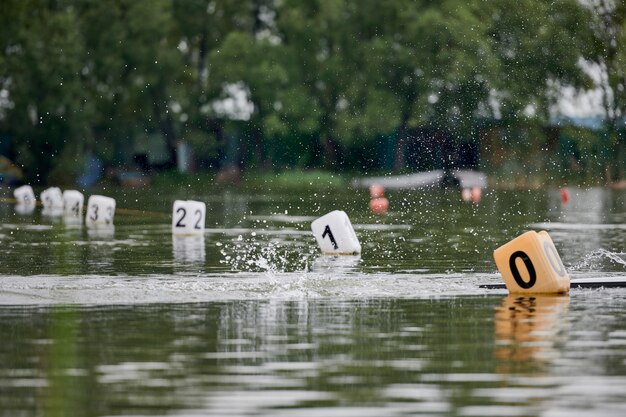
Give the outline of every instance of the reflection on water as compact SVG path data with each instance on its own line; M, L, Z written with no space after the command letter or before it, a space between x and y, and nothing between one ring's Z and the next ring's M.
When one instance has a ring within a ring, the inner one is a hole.
M115 226L102 224L103 225L97 224L99 225L90 225L87 229L87 233L89 238L95 240L101 239L104 240L109 240L114 238L115 234Z
M580 297L477 297L430 299L295 300L238 301L204 304L181 304L84 308L5 308L0 310L0 337L11 342L0 345L0 415L71 415L95 416L114 415L299 416L414 415L505 416L574 415L582 404L587 415L620 415L626 408L626 315L622 307L626 292L616 295L598 290ZM585 320L586 315L594 324L593 328Z
M358 266L361 260L361 255L344 255L340 256L324 255L319 255L313 262L310 269L314 272L332 272L339 273L356 272Z
M35 210L36 206L35 204L16 204L14 208L15 212L20 215L28 215L32 214Z
M61 208L57 207L44 207L41 212L42 216L52 218L57 218L62 216L64 212L62 206Z
M204 235L196 236L180 236L172 235L172 239L173 257L176 262L187 263L204 263L206 258L205 243Z
M325 197L294 193L239 194L178 196L208 201L206 234L197 238L172 238L167 219L117 216L115 228L88 228L63 218L50 219L38 211L21 217L9 206L0 207L0 242L2 249L0 286L0 416L32 415L49 416L170 415L201 416L405 416L409 415L484 416L626 415L626 289L573 290L569 297L520 297L479 289L480 282L497 280L491 250L526 229L548 228L567 266L581 277L624 273L626 194L596 189L573 191L567 207L542 191L489 191L478 205L464 205L455 191L426 189L417 193L390 192L388 197L398 209L382 218L369 214L367 194L353 191ZM337 208L349 210L364 250L360 257L322 257L309 229L313 218ZM166 195L116 195L121 208L134 201L169 212Z
M563 341L568 324L567 315L570 302L570 296L551 295L521 296L517 295L508 295L496 309L495 320L495 350L494 355L502 362L498 372L510 372L518 366L526 367L530 365L549 364L558 353L557 344Z

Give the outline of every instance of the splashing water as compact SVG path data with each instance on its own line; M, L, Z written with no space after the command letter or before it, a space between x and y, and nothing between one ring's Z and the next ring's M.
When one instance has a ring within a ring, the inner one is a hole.
M316 248L308 245L304 246L300 245L296 242L280 240L273 240L267 241L259 238L254 234L250 237L245 238L240 234L233 243L224 244L220 251L223 257L220 263L230 265L233 271L242 272L267 272L271 273L308 271L310 265L317 252ZM294 250L294 246L298 246L298 250Z
M596 272L607 268L607 266L615 267L626 268L626 261L622 256L626 255L626 254L612 252L601 248L585 256L581 262L570 267L569 270L580 271L592 271Z

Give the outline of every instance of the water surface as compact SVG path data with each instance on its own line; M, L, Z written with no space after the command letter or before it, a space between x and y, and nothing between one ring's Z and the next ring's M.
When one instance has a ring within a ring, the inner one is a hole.
M98 190L116 198L120 207L151 213L116 214L114 230L91 230L82 225L43 215L38 209L30 215L18 214L12 205L0 204L0 240L3 250L0 267L0 416L55 415L376 416L434 415L455 416L498 416L625 415L626 403L626 289L573 290L569 296L514 297L501 290L482 290L478 284L501 281L492 260L492 250L526 230L548 229L572 278L622 276L626 267L626 193L601 189L571 189L571 203L562 205L557 190L487 192L479 205L464 204L452 189L389 193L391 212L383 218L367 213L367 195L357 190L285 192L280 190L199 192L171 191ZM310 221L333 209L347 210L364 249L361 257L321 257L310 232ZM207 201L207 230L202 238L180 239L171 237L169 212L176 197Z

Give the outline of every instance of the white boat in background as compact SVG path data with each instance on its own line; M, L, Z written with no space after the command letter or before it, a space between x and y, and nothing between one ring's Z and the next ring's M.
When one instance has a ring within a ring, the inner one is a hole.
M472 170L455 170L448 173L443 170L434 170L432 171L420 172L412 174L376 177L366 177L354 179L352 183L353 187L369 187L376 184L384 187L387 189L414 189L438 186L443 185L454 185L460 188L486 188L487 184L487 178L485 174L481 172Z

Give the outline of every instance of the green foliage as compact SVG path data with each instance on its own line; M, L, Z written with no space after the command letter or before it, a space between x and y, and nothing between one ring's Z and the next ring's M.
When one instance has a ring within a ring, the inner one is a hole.
M511 133L512 145L495 144L512 155L541 147L547 140L545 129L557 86L592 87L591 79L580 69L581 58L605 64L613 95L612 114L623 117L625 44L623 4L607 9L608 0L576 1L499 0L478 2L414 0L280 0L120 0L101 2L86 0L5 0L0 18L0 92L9 98L0 102L0 132L14 138L13 152L31 180L61 177L64 171L76 175L86 154L94 153L111 165L131 162L135 141L150 134L165 138L169 168L176 162L176 143L187 140L202 166L213 166L221 158L262 169L273 167L324 167L340 170L380 170L379 137L393 137L396 169L407 168L402 157L410 129L430 127L450 135L457 145L476 142L481 121L499 119L501 128ZM234 91L250 100L252 112L236 116L216 110L220 101L231 100ZM572 143L587 153L606 151L595 145L584 147L583 139L574 138ZM538 128L531 141L523 140L530 125ZM620 140L615 132L611 152L618 154Z

